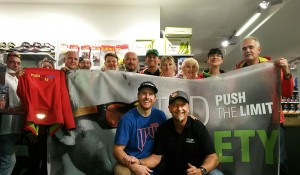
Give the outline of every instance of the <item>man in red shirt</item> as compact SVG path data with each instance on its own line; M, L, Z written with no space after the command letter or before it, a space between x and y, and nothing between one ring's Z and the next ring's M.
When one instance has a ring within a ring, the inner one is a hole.
M259 56L261 51L260 43L259 42L257 38L251 36L246 38L242 41L241 47L244 58L244 59L236 65L236 69L237 69L261 63L270 61L272 59L268 57L263 57ZM282 92L282 96L288 97L292 96L293 90L294 85L290 69L289 70L288 61L284 58L278 58L274 63L274 65L280 67L281 71ZM287 166L287 160L286 156L285 147L284 132L283 123L285 120L283 113L281 109L280 116L280 170L280 175L287 175L289 174Z

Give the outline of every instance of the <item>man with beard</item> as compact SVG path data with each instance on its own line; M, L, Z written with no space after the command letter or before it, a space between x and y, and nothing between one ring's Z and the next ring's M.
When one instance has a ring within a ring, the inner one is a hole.
M136 53L134 52L132 52L130 51L126 53L124 57L124 61L125 69L126 72L133 72L137 73L138 72L139 60Z
M162 123L166 121L166 116L164 112L153 107L156 100L156 94L158 91L155 85L151 82L147 81L142 83L139 87L137 96L138 100L138 106L127 112L119 121L115 137L113 152L114 156L118 162L115 167L114 172L115 175L131 175L131 164L128 164L128 159L135 157L139 159L147 157L150 155L152 148L155 134L158 128Z
M194 120L188 115L190 106L189 105L189 99L186 93L182 91L176 91L171 94L169 98L169 110L172 115L172 118L168 119L158 130L155 136L155 139L151 156L143 159L130 160L133 164L131 166L134 171L139 173L135 175L148 175L153 171L148 168L156 167L160 162L164 155L163 166L161 174L166 175L222 175L224 174L215 168L219 165L219 161L215 151L213 143L206 127L198 120Z

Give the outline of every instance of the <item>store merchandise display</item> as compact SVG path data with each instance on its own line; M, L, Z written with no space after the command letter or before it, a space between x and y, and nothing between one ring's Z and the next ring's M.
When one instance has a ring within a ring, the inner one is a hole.
M121 45L116 45L116 55L118 56L119 60L119 64L121 68L121 70L125 69L123 61L124 59L125 54L129 51L129 48L128 44L123 44Z
M298 92L298 85L297 78L295 78L294 81L294 91L292 96L290 97L282 97L281 103L282 105L282 109L284 114L300 114L300 108Z
M95 69L100 69L104 64L104 60L105 54L112 52L118 55L120 65L122 65L124 57L127 51L129 51L130 43L130 42L126 43L126 41L112 40L107 40L109 41L102 40L104 41L92 41L88 43L86 41L84 44L76 43L70 43L64 42L58 43L58 51L57 55L58 59L58 67L62 67L64 63L64 56L67 51L73 51L77 52L79 57L86 58L90 59L92 63L92 68Z
M298 79L297 76L294 80L294 91L298 91Z
M28 42L23 42L18 46L17 46L12 42L4 43L6 42L0 42L0 52L3 53L15 51L16 52L22 53L26 53L30 52L33 53L37 53L41 52L50 54L54 55L55 53L55 47L49 43L45 43L41 44L40 42L34 42L31 44Z
M92 62L93 60L93 65L96 66L98 66L99 68L100 64L100 56L101 46L92 46L91 48L91 52L90 54Z
M0 42L0 51L3 52L9 52L13 51L13 50L15 46L16 45L12 42L4 43L6 42Z

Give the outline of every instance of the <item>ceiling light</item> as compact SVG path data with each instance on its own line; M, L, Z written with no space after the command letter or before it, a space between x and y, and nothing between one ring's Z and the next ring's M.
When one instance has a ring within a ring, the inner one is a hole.
M254 23L254 22L261 14L260 10L259 12L258 10L243 26L236 32L235 36L240 36L250 25Z
M263 1L258 5L263 9L267 9L269 7L270 3L269 1Z
M237 44L238 37L231 35L228 39L224 40L221 44L223 48L225 48L229 45L233 45Z
M225 40L221 43L222 47L226 47L230 44L228 40Z

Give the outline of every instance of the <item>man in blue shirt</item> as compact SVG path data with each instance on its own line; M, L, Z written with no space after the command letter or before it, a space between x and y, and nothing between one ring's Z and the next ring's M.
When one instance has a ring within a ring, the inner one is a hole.
M156 167L164 157L161 174L166 175L223 175L223 173L216 169L219 163L218 157L215 152L214 146L207 129L199 120L194 120L188 115L189 111L189 99L186 93L182 91L176 91L171 94L169 98L169 110L172 115L172 118L168 119L158 130L155 136L155 140L151 156L141 159L132 160L132 168L139 174L144 174L148 175L153 171L148 168Z
M139 159L147 157L151 154L153 144L154 140L154 136L158 128L162 123L166 121L166 116L164 112L154 107L153 106L156 100L156 94L158 91L155 85L151 82L147 81L142 83L138 89L138 92L137 96L138 100L138 106L127 112L119 121L115 137L114 145L113 150L114 155L118 163L116 165L114 171L115 175L131 175L131 165L127 163L129 158L130 159L134 157Z

